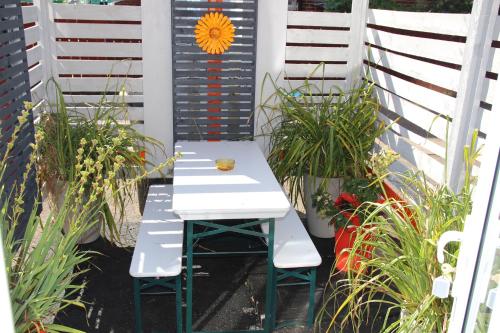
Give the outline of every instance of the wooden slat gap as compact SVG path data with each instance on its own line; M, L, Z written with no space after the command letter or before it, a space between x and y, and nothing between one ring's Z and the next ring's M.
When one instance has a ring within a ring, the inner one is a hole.
M402 35L422 38L435 39L439 40L456 42L461 43L465 43L467 38L463 36L451 35L419 31L404 29L385 26L372 24L368 23L367 26L369 28L390 33Z
M382 66L366 60L363 60L364 64L393 76L397 77L404 80L423 87L437 92L448 96L456 98L457 94L456 91L448 89L432 83L424 81L402 73L386 67Z

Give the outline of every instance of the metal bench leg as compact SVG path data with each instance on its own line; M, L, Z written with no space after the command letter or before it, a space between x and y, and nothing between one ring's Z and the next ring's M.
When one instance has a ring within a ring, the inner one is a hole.
M266 294L265 313L264 332L269 333L273 331L274 324L274 300L276 292L276 280L274 272L275 272L273 260L274 256L274 232L275 230L274 219L270 219L269 221L268 244L267 269Z
M182 333L182 328L183 330L182 323L183 319L182 314L182 295L181 278L181 274L179 274L176 278L176 311L177 329L177 333Z
M193 221L187 221L187 237L186 241L187 249L186 272L186 318L185 325L186 333L192 333L192 296L193 288L192 284L193 274Z
M133 278L134 300L135 322L135 332L138 333L142 333L142 325L141 304L141 283L139 278Z
M310 329L312 327L314 320L315 297L316 281L316 273L317 269L316 268L312 268L309 275L310 275L310 279L309 284L310 284L309 297L309 304L307 318L307 325Z

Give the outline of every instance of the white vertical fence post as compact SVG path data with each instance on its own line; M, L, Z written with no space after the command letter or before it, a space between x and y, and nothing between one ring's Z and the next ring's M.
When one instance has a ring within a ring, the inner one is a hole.
M447 178L448 184L453 191L458 191L461 187L463 183L463 147L470 142L472 132L477 123L477 119L479 115L480 97L486 73L488 60L495 23L498 15L498 9L500 4L500 0L483 1L477 0L473 4L462 66L460 79L457 92L455 112L453 114L453 120L450 135L448 139L448 143L449 149L448 153Z
M266 124L267 120L260 110L259 106L261 102L261 86L267 72L274 78L281 74L282 80L285 61L286 40L287 26L288 0L258 0L258 7L257 39L256 74L254 129L256 139L264 153L268 149L266 139L262 134L262 126ZM267 85L262 92L262 96L264 100L273 93L273 89L271 85Z
M346 89L349 89L361 79L363 64L363 52L365 40L367 16L369 5L369 0L352 0L351 17L351 21L349 45L349 56L347 66L347 72Z
M173 138L172 71L171 20L171 2L163 0L150 0L142 2L142 44L144 112L144 128L145 134L159 140L165 147L165 152L157 151L150 151L149 160L155 164L160 163L165 160L165 153L170 157L173 153Z
M51 77L57 78L57 73L55 72L57 57L55 47L55 33L52 18L53 18L51 0L33 0L33 5L37 8L38 22L40 29L40 40L42 51L41 58L41 62L43 73L43 83L45 86ZM55 101L55 91L52 89L48 89L46 99L50 102ZM53 86L49 87L53 89Z

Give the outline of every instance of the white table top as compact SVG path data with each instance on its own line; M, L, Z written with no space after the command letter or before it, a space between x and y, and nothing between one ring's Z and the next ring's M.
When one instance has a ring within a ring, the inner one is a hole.
M240 141L236 142L176 142L175 151L182 153L182 157L177 160L174 167L174 180L173 211L185 220L241 219L248 218L277 218L285 216L290 208L288 200L268 165L266 160L256 142L248 141ZM236 161L234 170L229 171L220 171L215 166L215 159L230 158Z

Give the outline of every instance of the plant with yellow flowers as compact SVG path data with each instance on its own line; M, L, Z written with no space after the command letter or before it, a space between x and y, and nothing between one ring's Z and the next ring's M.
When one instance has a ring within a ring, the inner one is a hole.
M195 28L195 37L197 43L202 50L210 54L222 54L228 50L234 40L234 33L235 29L234 26L229 18L223 14L218 12L211 12L204 15L198 22Z

